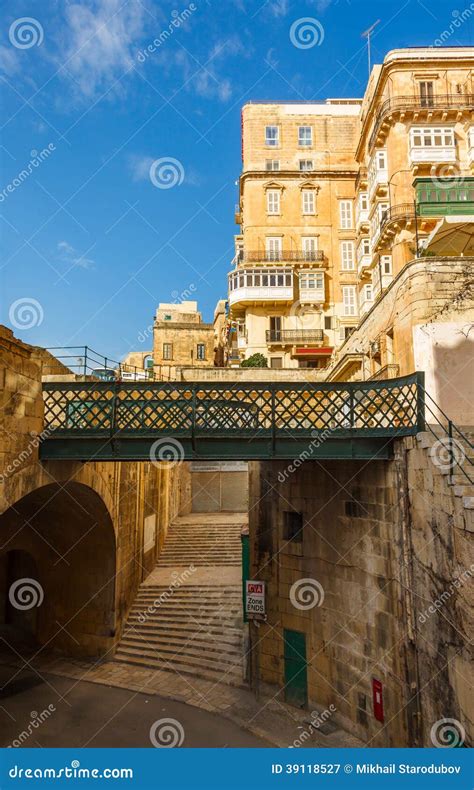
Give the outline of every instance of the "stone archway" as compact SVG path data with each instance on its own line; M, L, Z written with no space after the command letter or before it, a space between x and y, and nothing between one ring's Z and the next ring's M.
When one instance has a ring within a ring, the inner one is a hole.
M0 588L3 604L4 622L9 619L18 623L22 616L39 644L68 654L79 655L99 655L111 648L115 642L116 614L115 610L116 558L115 535L111 516L101 497L91 487L75 482L69 482L63 486L57 483L43 486L24 496L0 516L0 567L3 571ZM14 595L24 597L19 603L24 606L30 594L32 607L12 612L12 583L17 583Z

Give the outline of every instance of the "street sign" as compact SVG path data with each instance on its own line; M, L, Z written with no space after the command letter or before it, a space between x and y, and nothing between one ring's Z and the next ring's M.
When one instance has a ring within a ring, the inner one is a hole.
M249 619L265 619L266 615L265 602L265 582L253 580L246 580L245 592L246 612Z

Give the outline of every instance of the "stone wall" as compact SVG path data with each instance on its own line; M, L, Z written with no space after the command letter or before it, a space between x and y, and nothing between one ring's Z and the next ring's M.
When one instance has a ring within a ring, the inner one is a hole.
M1 386L0 421L0 588L4 593L12 563L24 567L36 565L37 574L44 591L45 604L39 611L34 631L38 641L71 653L101 653L113 649L138 586L153 567L164 541L169 524L179 512L188 512L192 504L188 466L130 462L39 462L43 425L43 404L41 386L43 363L49 363L42 352L15 339L9 330L0 326L0 382ZM16 612L8 611L5 597L0 606L0 623ZM57 623L66 624L65 630L57 628Z
M285 695L284 628L306 634L308 709L336 709L333 719L369 745L382 747L430 745L430 727L441 718L454 718L462 722L469 736L472 713L468 711L468 661L467 638L470 617L466 587L452 596L449 612L440 613L419 630L416 624L420 606L426 608L469 564L468 547L473 545L465 514L442 475L438 474L426 451L419 450L415 440L398 441L394 461L307 461L291 472L285 462L250 463L249 523L252 577L267 582L268 623L255 630L254 642L258 640L259 679ZM372 679L382 682L385 723L374 719ZM300 540L289 537L301 522Z

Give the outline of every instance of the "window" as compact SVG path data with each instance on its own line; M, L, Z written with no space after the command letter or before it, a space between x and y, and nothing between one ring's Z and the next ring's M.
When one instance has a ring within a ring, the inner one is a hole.
M370 249L370 239L368 238L363 238L361 243L362 253L364 255L370 255L371 250Z
M360 211L364 211L368 210L369 206L368 199L368 194L366 193L361 193L359 196L359 203Z
M143 367L146 371L147 370L153 369L153 357L150 355L146 355L143 360Z
M164 315L164 320L166 321L170 321L172 320L172 316L168 314Z
M308 261L316 260L316 254L318 246L318 241L317 237L304 237L302 241L303 247L303 256L304 260L310 260Z
M324 328L327 330L333 330L335 327L335 320L333 316L324 316Z
M270 341L277 342L281 341L282 321L281 316L271 316L269 320L270 330Z
M303 514L295 511L283 511L283 540L290 540L298 542L302 542L303 536Z
M303 147L307 147L312 145L312 128L309 126L300 126L298 132L298 144Z
M341 269L345 271L349 271L354 269L354 241L343 241L340 246L341 254Z
M381 263L382 273L385 275L391 275L392 273L392 256L390 255L382 255L381 258Z
M415 148L455 146L454 131L453 127L423 127L425 128L415 127L410 130L411 146Z
M266 254L267 260L277 261L281 260L282 254L282 241L281 237L268 237L266 240Z
M275 215L280 214L280 190L267 190L267 214L271 214Z
M340 222L340 229L350 229L353 227L352 220L352 201L348 200L341 200L339 204Z
M166 360L172 360L173 356L173 348L172 343L163 343L163 359Z
M198 343L197 346L197 359L200 360L205 360L205 344L203 343Z
M273 368L277 368L279 369L283 367L282 360L283 362L282 357L271 357L270 360L270 367Z
M422 107L430 107L434 106L434 83L431 81L420 81L420 98Z
M321 272L306 272L300 274L299 277L300 290L323 290L324 286L324 274Z
M313 160L310 160L307 159L303 160L299 160L299 167L300 171L312 171L313 169Z
M279 126L265 126L265 145L271 147L277 147L279 144Z
M271 159L267 159L265 165L265 169L268 171L279 171L280 169L280 161L278 160Z
M343 316L353 316L357 314L356 301L356 286L342 286L343 306Z
M315 191L311 189L302 189L302 211L303 215L314 215L315 213L316 202Z
M373 296L372 293L372 284L366 284L364 287L365 294L364 292L365 300L368 301L372 301Z
M387 154L385 149L378 149L370 160L368 168L368 176L369 192L372 192L374 185L382 179L386 179L387 175L383 172L387 170Z

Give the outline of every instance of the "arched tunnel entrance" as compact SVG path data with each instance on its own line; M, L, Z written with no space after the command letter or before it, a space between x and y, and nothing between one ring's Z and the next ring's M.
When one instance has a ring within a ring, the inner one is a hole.
M15 503L0 518L0 636L5 646L32 642L73 655L99 655L113 645L115 631L115 611L116 555L114 527L109 513L101 497L91 487L75 482L70 482L63 486L55 483L38 488Z

